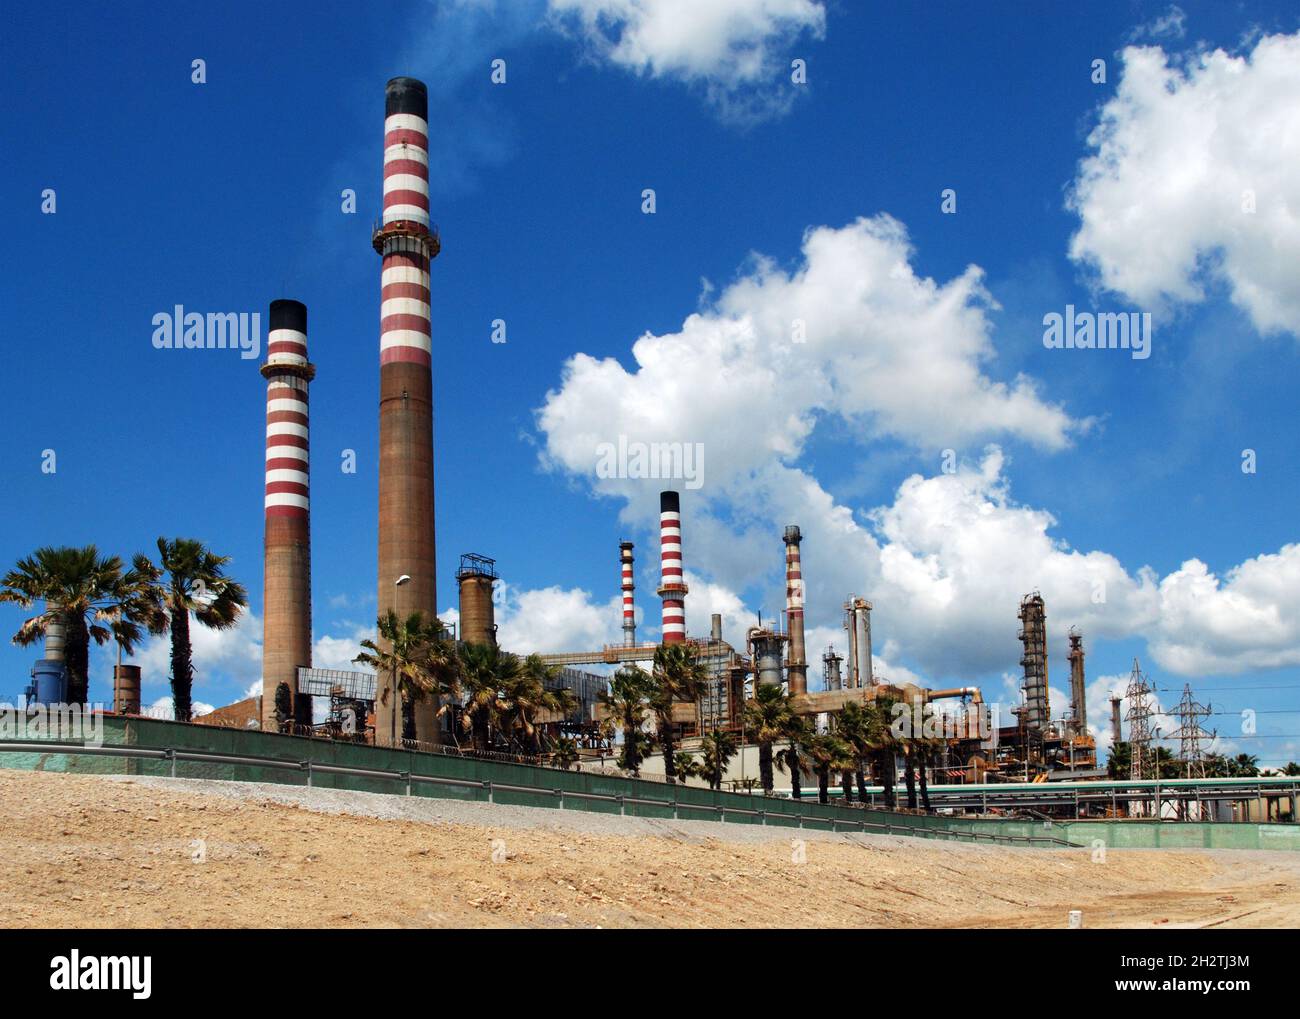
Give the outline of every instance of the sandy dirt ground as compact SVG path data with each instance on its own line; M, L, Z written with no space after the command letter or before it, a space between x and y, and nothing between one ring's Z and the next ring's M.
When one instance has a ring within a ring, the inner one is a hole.
M1085 927L1295 927L1300 925L1300 853L1111 850L1100 863L1086 850L1015 849L877 836L837 835L738 825L610 817L563 811L225 783L0 771L0 926L16 927L1065 927L1070 909L1082 909Z

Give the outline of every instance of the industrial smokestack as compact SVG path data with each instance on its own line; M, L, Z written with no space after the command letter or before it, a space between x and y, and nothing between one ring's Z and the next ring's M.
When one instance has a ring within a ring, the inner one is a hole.
M114 667L114 712L121 714L140 714L141 668L137 665L119 664Z
M862 688L874 685L872 657L872 640L870 614L873 605L865 599L851 595L843 606L845 613L844 627L847 632L849 647L847 688Z
M378 608L381 616L391 610L403 618L418 610L428 621L436 617L436 604L430 302L429 273L431 260L440 252L440 240L429 219L427 93L423 82L400 76L389 81L386 88L383 221L372 237L375 249L382 255L380 351L378 558ZM402 737L402 708L391 675L380 674L375 708L377 744L394 745ZM413 705L417 740L432 743L440 741L431 698L424 698ZM405 575L410 581L396 584Z
M680 503L679 495L676 491L664 491L660 497L661 569L661 582L658 593L662 600L662 643L667 644L684 642L686 638L684 598L689 591L684 581L681 536Z
M1025 694L1025 725L1031 732L1041 732L1046 729L1050 716L1048 687L1047 644L1045 620L1045 605L1042 596L1036 592L1022 599L1019 615L1021 630L1019 636L1024 648L1021 663L1024 673L1023 687Z
M461 556L459 568L456 575L459 587L459 639L465 643L496 644L495 607L493 597L494 586L498 578L494 560L477 554L468 553Z
M1111 712L1111 721L1112 741L1114 745L1123 742L1122 735L1121 708L1122 700L1119 696L1110 698Z
M276 688L285 683L293 696L295 722L310 723L310 699L298 696L297 668L311 666L311 620L308 389L316 369L307 359L307 311L302 302L278 299L270 304L267 361L260 370L267 383L266 447L265 468L264 609L262 728L273 732ZM138 712L138 685L134 695Z
M633 646L636 642L636 630L634 600L634 574L633 543L629 541L620 541L620 555L622 605L622 626L625 646Z
M1084 651L1082 647L1082 634L1072 628L1068 635L1070 650L1068 654L1070 670L1072 720L1072 731L1077 736L1087 735L1087 724L1084 661Z
M807 689L807 665L804 628L804 590L801 566L801 532L797 525L789 525L784 530L786 562L786 610L789 639L789 658L787 670L788 689L791 695L804 694Z
M710 639L714 642L721 642L723 638L722 629L722 615L719 613L712 613L711 618Z
M62 613L58 613L57 618L50 618L46 624L43 644L45 661L65 662L66 634ZM47 613L51 607L47 601Z

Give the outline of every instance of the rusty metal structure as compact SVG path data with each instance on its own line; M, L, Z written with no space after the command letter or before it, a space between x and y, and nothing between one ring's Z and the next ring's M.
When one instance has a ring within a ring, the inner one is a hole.
M1073 626L1069 631L1068 636L1070 650L1067 656L1070 666L1071 710L1071 717L1068 727L1069 733L1073 736L1085 735L1087 731L1086 686L1084 663L1085 654L1082 645L1082 634Z
M113 700L113 712L120 714L139 714L141 709L141 667L119 663L114 667Z
M458 639L465 643L496 644L497 626L495 620L494 590L499 579L495 564L495 560L475 553L461 554L459 567L456 576L459 592L459 622Z
M275 710L277 689L283 684L291 693L295 723L310 723L310 702L299 694L297 687L298 668L311 666L312 615L310 553L308 391L316 369L308 359L306 306L295 300L275 300L269 310L267 360L260 370L267 383L264 515L264 627L261 714L262 727L270 732L276 728Z
M823 691L837 691L843 688L843 680L842 671L843 657L837 654L833 646L828 646L822 656L823 668Z
M1050 714L1048 687L1047 642L1045 604L1041 595L1036 591L1022 599L1019 614L1021 626L1018 636L1023 646L1021 661L1025 702L1021 711L1025 729L1033 736L1040 735L1045 731Z
M382 256L381 285L378 525L378 608L381 616L392 610L401 618L418 611L428 619L436 617L436 577L430 303L430 264L440 251L440 238L429 217L427 91L423 82L401 76L387 82L385 100L382 219L372 237L374 249ZM380 676L375 709L377 743L397 746L403 737L403 707L391 676ZM416 740L426 743L440 742L431 699L423 698L412 706Z

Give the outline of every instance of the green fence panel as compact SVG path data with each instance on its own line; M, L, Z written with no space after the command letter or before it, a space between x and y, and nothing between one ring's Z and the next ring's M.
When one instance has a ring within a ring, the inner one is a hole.
M408 792L406 774L471 783L463 785L410 781L409 791L416 796L571 809L646 817L715 820L818 830L883 832L949 840L1049 845L1052 838L1088 848L1096 839L1113 848L1233 848L1300 849L1300 826L1289 824L1176 823L1148 821L1077 821L1055 822L928 815L863 809L838 803L820 805L813 794L798 801L591 773L408 751L250 731L107 716L103 721L105 743L142 748L212 753L284 761L294 767L275 767L256 763L142 759L59 752L0 753L0 767L99 774L135 774L272 783L392 794ZM319 770L322 765L396 773L391 777L336 774Z

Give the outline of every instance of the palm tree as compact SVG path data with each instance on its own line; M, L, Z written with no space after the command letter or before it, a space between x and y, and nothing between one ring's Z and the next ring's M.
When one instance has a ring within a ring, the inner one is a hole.
M702 741L702 758L701 771L712 789L720 790L723 776L730 761L737 751L737 744L734 735L728 731L715 729L706 734Z
M891 698L883 697L866 704L867 730L870 736L871 758L879 775L883 789L883 798L887 809L893 809L896 805L895 783L896 779L896 759L898 744L891 722L895 701Z
M1231 777L1256 777L1259 773L1257 756L1243 753L1228 761Z
M799 800L802 796L801 780L804 767L802 756L804 747L813 734L812 728L806 717L791 713L782 734L786 744L785 748L775 755L775 764L790 775L792 799Z
M663 755L666 779L670 784L676 781L675 724L672 717L674 702L696 702L708 676L708 669L692 655L685 644L662 644L655 650L650 703L656 718L658 738Z
M701 766L696 760L693 754L685 751L676 751L673 756L674 760L674 774L680 776L680 780L684 785L687 779L701 774Z
M284 732L295 716L293 694L287 682L280 682L276 688L274 698L274 708L273 715L279 732Z
M606 708L610 724L622 729L623 742L619 757L619 766L635 776L639 776L641 762L653 741L643 730L649 709L647 701L653 690L651 676L635 665L627 665L620 669L611 677L609 689L599 695L600 703Z
M770 795L773 789L773 742L782 737L792 713L789 696L782 687L772 684L756 683L754 696L745 702L744 713L746 726L752 731L759 748L760 781L765 794Z
M459 688L460 662L446 628L438 619L426 620L419 610L401 620L392 609L376 621L379 643L368 639L361 642L362 652L352 661L372 668L378 673L396 677L396 696L401 703L414 703L429 695L434 699L433 717L440 717L446 709L442 698L456 693ZM391 734L377 734L376 743L384 742Z
M29 610L37 600L46 602L44 611L24 621L12 639L15 644L26 647L45 637L50 626L62 624L65 638L64 659L67 676L67 702L83 704L87 701L89 645L92 640L99 646L114 638L126 654L132 653L144 630L158 634L166 627L166 618L151 580L156 573L146 557L136 555L132 570L123 573L119 556L100 556L94 544L80 548L47 546L22 559L0 581L0 602L11 602Z
M819 791L819 802L825 804L829 802L829 773L834 770L844 771L852 768L853 752L847 743L832 733L813 735L807 742L806 751L812 771L818 777Z
M190 632L190 613L201 625L217 630L230 629L236 625L247 600L245 588L224 574L231 557L216 555L197 540L180 538L170 540L160 537L157 542L162 570L168 577L165 599L170 621L171 643L172 689L176 721L189 721L191 717L191 694L194 676ZM303 705L295 705L295 711L302 711Z
M461 680L464 692L462 725L471 731L474 748L481 752L489 749L491 729L504 727L509 710L509 703L506 698L507 689L517 694L522 664L516 655L503 651L494 643L468 643L461 646Z
M1300 765L1295 762L1288 762L1282 770L1282 775L1294 777L1295 776L1300 776Z
M541 731L536 719L540 711L566 715L572 712L578 700L570 689L554 686L562 667L547 665L539 654L531 654L521 662L517 673L508 679L502 689L502 725L507 733L519 736L523 749L534 755L542 754Z
M1131 746L1128 741L1113 743L1109 753L1107 768L1109 779L1123 779L1129 777L1131 770ZM1214 777L1210 772L1210 761L1207 757L1207 775Z
M835 717L835 733L849 745L854 757L854 771L860 800L865 803L867 795L864 768L866 758L872 753L874 742L878 735L874 732L876 720L863 704L856 702L848 702ZM845 787L847 800L852 800Z
M555 765L567 771L580 759L580 751L576 740L571 737L561 736L556 740L552 755L552 760Z

